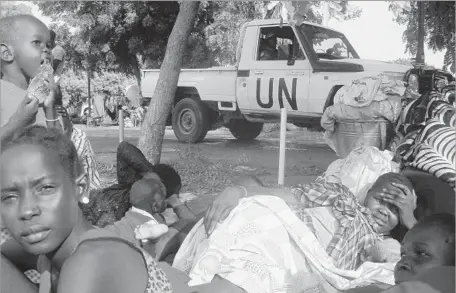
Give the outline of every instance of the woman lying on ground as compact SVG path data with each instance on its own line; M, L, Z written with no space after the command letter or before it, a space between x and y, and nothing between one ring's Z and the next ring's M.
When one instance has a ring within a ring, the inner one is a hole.
M203 222L199 222L186 238L175 258L173 266L189 274L192 279L191 285L210 282L216 274L248 292L254 292L258 287L267 292L273 288L283 290L292 283L300 287L296 290L308 290L307 284L295 284L300 280L308 278L328 281L330 285L340 290L363 284L361 279L350 280L354 275L369 271L363 264L362 256L370 253L373 246L386 241L388 245L381 245L380 249L398 250L391 260L386 257L387 264L374 266L380 274L380 278L389 275L385 271L389 265L392 280L392 264L399 259L399 243L389 237L390 232L400 222L410 229L416 222L413 212L416 206L416 200L411 183L407 178L395 173L388 173L379 177L368 193L364 205L360 204L355 196L343 185L334 183L318 182L297 188L292 191L264 187L250 183L249 186L236 186L225 189L208 210ZM371 276L371 281L375 280L376 276ZM303 274L298 276L297 271Z
M178 173L170 165L162 164L152 165L144 156L140 150L131 144L125 141L120 143L117 149L117 179L118 183L102 189L91 190L88 204L81 205L81 208L91 223L100 227L112 224L116 221L120 220L132 206L131 200L135 201L135 199L130 197L130 191L136 182L140 181L140 184L136 184L138 194L146 192L150 188L149 198L155 200L150 200L148 210L159 222L164 222L167 220L160 214L165 211L168 205L177 205L175 198L171 195L179 194L181 187L181 179ZM147 180L141 180L144 179L159 180L164 185L165 193L156 189L160 186L153 183L149 185ZM182 214L180 218L188 217L188 211L176 207L176 212Z
M0 207L2 222L14 238L27 253L39 257L37 263L31 262L31 268L38 266L41 273L39 292L86 292L134 293L147 292L194 292L234 292L231 287L226 291L215 289L225 285L224 280L214 280L210 288L206 285L189 289L183 280L185 276L165 264L157 264L147 252L128 239L126 239L109 229L95 227L86 220L79 207L79 203L88 193L87 175L83 172L74 146L68 138L58 131L37 126L33 126L17 134L13 138L2 145L0 159L1 203ZM9 292L38 292L38 287L27 280L14 263L1 255L2 272L2 291Z

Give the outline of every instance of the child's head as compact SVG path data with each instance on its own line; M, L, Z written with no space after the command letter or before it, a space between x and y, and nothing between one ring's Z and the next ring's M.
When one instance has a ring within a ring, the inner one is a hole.
M167 198L174 194L179 194L180 190L182 186L181 178L177 171L172 167L170 165L164 164L157 164L152 167L152 171L156 173L160 178L166 189L166 196Z
M31 126L18 133L11 139L2 143L2 147L0 155L0 167L1 199L0 210L3 223L15 239L29 252L36 255L51 253L59 248L82 218L77 202L88 192L87 177L83 174L76 150L71 140L56 129L49 129L39 126Z
M137 208L145 211L151 214L163 212L166 208L166 189L164 185L160 180L151 178L145 178L135 182L132 186L130 190L130 201L133 206Z
M395 279L397 283L410 280L424 271L433 267L446 266L455 266L455 216L448 214L435 214L425 218L414 226L413 228L406 233L401 245L401 259L397 264L395 268Z
M404 176L396 173L388 173L381 175L370 189L367 194L364 205L371 210L374 218L378 226L377 231L379 233L388 233L399 224L399 213L397 207L383 200L384 189L388 190L397 189L392 183L402 184L412 191L413 190L413 186L410 180Z
M26 82L27 84L38 72L39 67L45 59L50 59L50 34L48 29L45 24L36 18L30 15L17 15L5 17L0 19L0 35L1 57L1 67L3 79L7 77L18 83Z

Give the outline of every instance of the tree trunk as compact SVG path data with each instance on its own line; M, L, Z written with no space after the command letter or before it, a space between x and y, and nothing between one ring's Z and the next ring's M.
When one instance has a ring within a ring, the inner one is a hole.
M132 66L133 71L137 81L139 88L141 88L141 72L140 70L138 61L136 57L131 57L130 64L130 66Z
M138 143L138 147L152 164L156 164L160 162L163 139L165 131L166 121L173 104L183 58L186 48L188 38L193 27L199 6L199 2L187 1L183 1L180 5L179 12L175 24L169 37L163 63L160 70L159 78L146 115L145 121L142 126L141 132L141 136Z
M418 15L419 13L418 20L418 33L417 40L418 42L417 47L416 64L425 64L424 49L424 32L425 34L424 28L425 24L424 23L424 15L425 13L424 8L424 4L421 0L418 3Z
M88 115L86 123L88 127L89 126L91 118L92 101L91 98L91 81L90 66L88 66L87 69L87 77L88 91L87 96L88 94Z

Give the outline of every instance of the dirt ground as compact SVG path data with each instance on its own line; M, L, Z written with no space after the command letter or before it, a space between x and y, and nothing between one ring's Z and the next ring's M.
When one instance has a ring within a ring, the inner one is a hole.
M250 142L241 142L233 138L227 129L221 129L210 132L202 143L191 145L177 141L171 129L167 129L164 140L161 161L173 165L179 172L183 180L183 193L191 193L198 198L187 203L195 214L205 210L207 206L220 191L238 178L247 175L254 175L267 185L277 185L278 175L279 139L280 132L272 127L260 135L257 140ZM287 144L285 172L285 185L288 186L310 182L323 173L331 162L337 159L336 155L326 144L322 138L323 134L318 132L311 132L301 129L295 129L287 132ZM99 171L106 185L115 181L115 166L116 150L119 140L118 127L106 127L88 128L77 124L77 127L85 130L96 154ZM140 135L140 128L127 128L125 132L124 140L136 145Z

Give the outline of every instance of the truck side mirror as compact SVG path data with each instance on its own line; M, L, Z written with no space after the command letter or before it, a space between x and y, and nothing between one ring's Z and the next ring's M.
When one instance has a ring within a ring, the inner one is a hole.
M294 45L290 44L288 46L288 56L287 65L290 66L294 65L295 63L295 59L296 59L293 53L293 46Z

